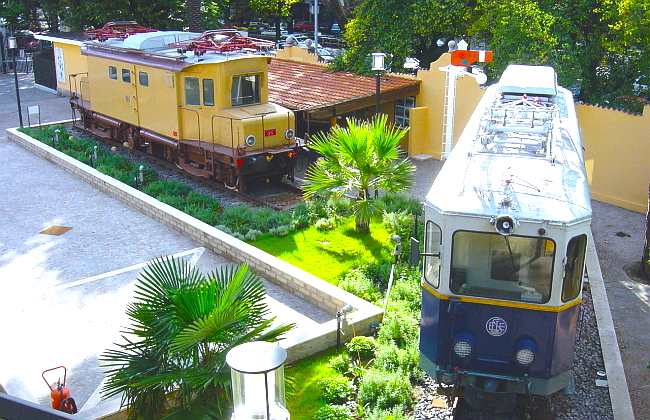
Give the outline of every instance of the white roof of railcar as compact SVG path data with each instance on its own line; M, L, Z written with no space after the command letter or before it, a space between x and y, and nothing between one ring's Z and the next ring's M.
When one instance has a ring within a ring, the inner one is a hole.
M551 95L553 96L557 94L556 81L556 75L553 67L541 66L510 65L504 72L499 82L499 92L540 95Z
M564 88L557 88L557 96L544 103L538 98L528 98L533 113L543 114L544 125L530 129L527 120L520 123L524 133L516 133L519 121L511 125L493 123L500 120L501 114L493 115L495 108L503 113L503 107L493 107L495 100L501 105L501 84L496 84L488 88L435 181L427 197L427 203L443 213L467 215L481 217L493 217L506 212L519 220L538 220L562 224L573 224L591 217L591 206L582 153L582 145L571 93ZM518 136L529 145L519 148L495 147L487 141L487 146L481 142L481 135L486 136L508 136L508 141L513 142L510 136ZM510 197L513 206L502 205L505 197ZM548 122L549 109L553 111L552 123ZM527 68L528 74L533 75L536 68ZM528 146L536 141L539 150ZM544 141L551 136L550 142Z

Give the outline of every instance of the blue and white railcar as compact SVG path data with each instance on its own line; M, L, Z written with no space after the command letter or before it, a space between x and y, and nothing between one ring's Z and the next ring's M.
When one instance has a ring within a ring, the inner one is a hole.
M427 373L452 391L463 390L467 402L476 407L502 412L513 409L517 394L551 394L569 386L571 382L575 336L579 316L586 247L592 213L583 156L583 149L572 94L557 84L555 71L552 67L512 65L507 68L499 82L488 88L427 196L425 204L425 232L420 350L420 365Z

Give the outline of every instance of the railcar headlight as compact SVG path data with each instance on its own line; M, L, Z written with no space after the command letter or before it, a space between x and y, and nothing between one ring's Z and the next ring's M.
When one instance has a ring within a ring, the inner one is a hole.
M516 347L515 358L518 363L523 366L527 366L531 364L535 360L537 351L537 347L533 341L529 340L520 340Z
M474 339L470 334L466 333L462 333L454 336L453 346L453 350L456 355L461 358L465 358L471 355L473 351L474 347Z
M254 135L248 135L245 140L246 145L248 146L252 146L256 143L256 139Z
M285 132L285 138L289 140L293 139L295 135L295 133L293 129L287 129Z

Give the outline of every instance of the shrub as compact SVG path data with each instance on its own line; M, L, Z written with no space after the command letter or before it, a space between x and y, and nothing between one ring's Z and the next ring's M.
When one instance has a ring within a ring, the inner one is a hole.
M251 229L244 235L244 238L248 241L253 242L257 240L262 234L261 230Z
M358 336L353 338L352 338L350 342L346 344L348 351L359 358L370 358L374 356L377 349L377 343L373 337Z
M380 197L380 201L383 203L385 212L400 212L405 211L410 214L417 215L422 215L422 202L415 198L403 195L387 194Z
M319 409L315 416L315 420L349 420L353 418L351 413L347 406L341 405L335 405L329 404Z
M420 380L423 376L423 372L419 367L419 351L416 343L411 344L406 348L399 348L393 343L384 343L379 345L374 362L374 367L380 370L394 372L400 372L411 380Z
M269 233L274 236L279 237L283 237L289 234L290 230L291 230L290 226L282 225L284 226L277 226L279 227L269 229Z
M225 233L228 234L232 234L232 230L228 227L220 224L220 225L213 226L217 229L220 230Z
M391 235L399 235L402 239L402 244L407 243L407 241L413 228L413 223L414 221L413 216L404 210L405 211L393 212L384 212L382 218L382 222L387 231Z
M315 225L316 229L325 231L334 229L336 226L336 221L334 218L328 217L330 218L321 218L316 221Z
M187 195L186 201L188 205L198 205L207 208L209 208L215 212L219 210L220 206L220 202L215 198L209 195L204 194L193 191L190 191Z
M389 308L400 307L404 308L414 314L419 314L421 298L421 283L420 279L421 273L416 269L412 269L402 266L396 266L395 277L389 300Z
M419 334L419 327L417 319L408 313L402 312L390 312L385 315L378 333L377 341L381 343L387 343L392 342L400 348L405 348L408 344L417 343Z
M342 353L330 359L328 366L339 373L344 374L347 372L350 365L350 358L348 354Z
M351 380L342 376L338 376L333 376L327 377L319 381L319 385L323 391L323 394L327 402L331 404L343 404L351 398L356 390Z
M153 197L157 198L161 201L158 197L163 195L172 196L186 196L190 192L190 188L186 185L176 181L170 180L158 180L148 184L143 188L143 192Z
M187 214L208 224L212 225L218 221L218 216L212 208L203 206L199 204L193 203L188 203L185 199L185 204L182 210Z
M183 210L185 206L185 198L181 196L168 194L163 194L155 197L160 201L171 206L180 210Z
M328 211L327 203L324 199L318 198L307 200L306 204L309 217L310 221L316 221L322 218L328 218L330 215Z
M390 276L391 269L393 264L392 260L379 260L367 264L362 268L365 274L381 291L386 290Z
M374 408L363 418L366 420L408 420L412 419L412 417L404 413L401 407L394 407L388 410Z
M337 284L340 288L370 302L377 302L380 298L380 294L378 289L375 285L365 274L363 270L359 269L352 269L347 272L342 280Z
M398 372L390 372L372 369L363 376L360 384L358 394L358 400L361 405L369 405L381 409L389 409L395 407L405 408L411 406L413 402L413 398L410 383L407 377Z
M335 216L343 218L352 215L352 204L350 199L344 197L342 198L331 198L327 200L326 204L327 214L331 216Z
M238 232L235 232L231 234L233 237L243 241L245 241L245 236Z

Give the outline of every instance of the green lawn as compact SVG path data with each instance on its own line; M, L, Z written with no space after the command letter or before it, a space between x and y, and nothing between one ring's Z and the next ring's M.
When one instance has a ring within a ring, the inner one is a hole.
M337 284L339 275L366 262L389 258L393 245L389 239L389 235L380 222L371 223L371 235L356 233L354 229L354 220L350 219L343 222L342 226L330 231L320 231L312 226L306 229L291 233L284 237L276 237L266 234L251 244L258 248L335 285Z
M323 352L301 360L287 368L286 375L292 378L294 385L294 391L287 397L287 407L291 415L291 420L313 420L317 411L326 404L323 398L323 393L318 384L320 380L332 375L336 372L327 366L329 359L338 353L336 349L330 349Z

